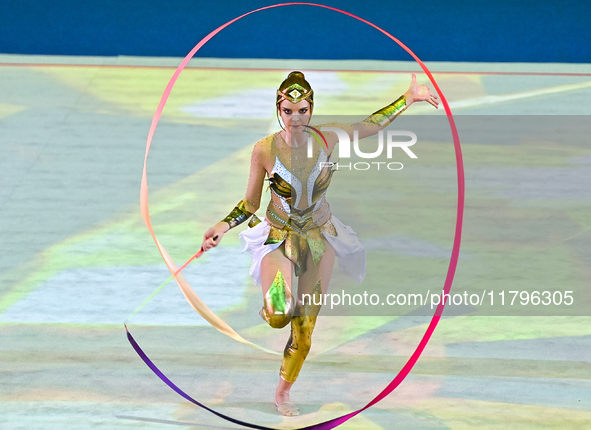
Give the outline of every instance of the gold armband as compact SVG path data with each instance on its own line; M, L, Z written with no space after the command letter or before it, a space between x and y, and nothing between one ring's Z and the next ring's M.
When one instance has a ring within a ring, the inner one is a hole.
M252 213L247 211L245 207L245 203L244 200L241 200L236 207L232 210L230 214L221 221L227 222L231 229L242 223L252 216Z
M391 123L395 118L407 108L405 95L403 95L396 100L396 101L389 105L377 111L363 121L370 123L379 125L384 127Z

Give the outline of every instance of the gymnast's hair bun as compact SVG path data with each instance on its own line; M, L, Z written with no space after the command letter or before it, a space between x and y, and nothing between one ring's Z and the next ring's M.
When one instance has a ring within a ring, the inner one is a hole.
M303 73L299 71L293 71L291 72L290 72L287 78L288 79L292 78L295 79L300 79L305 80L305 77Z

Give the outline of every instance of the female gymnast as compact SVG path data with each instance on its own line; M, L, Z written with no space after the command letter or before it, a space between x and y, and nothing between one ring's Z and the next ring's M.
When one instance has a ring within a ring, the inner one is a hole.
M279 413L286 416L299 415L299 408L290 401L290 391L310 350L312 334L320 308L321 294L326 293L330 280L336 255L341 259L340 266L358 283L365 277L365 252L353 230L339 221L331 212L325 196L332 174L330 156L339 139L335 132L322 132L327 146L314 144L311 158L308 152L309 123L314 106L313 90L301 72L293 71L282 83L277 91L276 110L283 123L282 130L257 142L252 153L249 179L245 196L225 219L216 224L205 232L202 249L206 251L218 245L226 232L252 217L248 229L240 234L243 251L249 251L253 259L250 274L257 285L262 286L264 304L260 312L261 317L273 328L282 328L291 322L291 333L286 345L278 383L275 393L275 404ZM353 130L357 130L359 139L374 135L388 125L414 102L425 101L437 108L439 99L426 86L417 84L414 73L409 89L400 98L356 124L326 124L318 127L337 127L347 132L353 139ZM262 221L253 215L259 208L266 176L271 190L271 200ZM293 280L298 277L297 294L294 295Z

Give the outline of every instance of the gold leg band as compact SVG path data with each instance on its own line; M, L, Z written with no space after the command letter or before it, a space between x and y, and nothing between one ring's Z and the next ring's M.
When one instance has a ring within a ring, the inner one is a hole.
M319 280L312 291L312 303L308 303L307 299L305 304L300 305L300 314L293 317L291 321L291 334L284 351L284 357L280 372L281 378L290 383L295 382L311 347L311 339L321 305L317 305L314 303L321 303L322 297L321 280Z

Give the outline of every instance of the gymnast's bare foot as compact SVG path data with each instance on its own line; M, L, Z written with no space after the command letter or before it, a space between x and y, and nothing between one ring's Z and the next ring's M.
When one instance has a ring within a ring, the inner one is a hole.
M284 380L280 378L280 381L276 389L275 398L275 405L279 413L284 416L296 416L300 414L300 409L294 404L290 400L290 390L293 383L289 383Z

